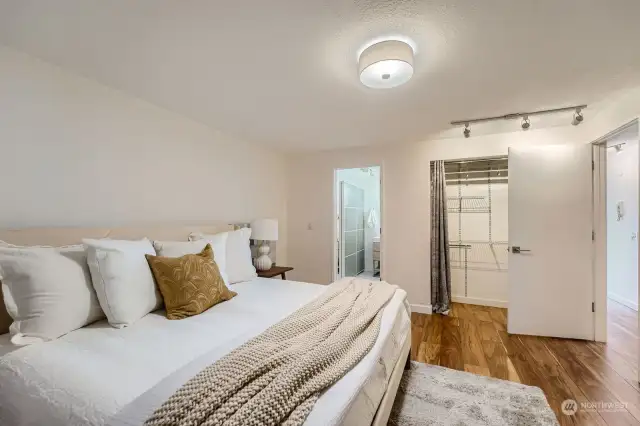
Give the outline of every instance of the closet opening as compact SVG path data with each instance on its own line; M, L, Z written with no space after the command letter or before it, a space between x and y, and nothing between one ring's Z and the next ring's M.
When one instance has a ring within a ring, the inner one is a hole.
M359 277L381 280L382 263L381 194L381 166L371 166L346 169L336 169L334 175L334 222L335 226L333 276L335 280L345 277Z
M444 162L447 204L449 255L451 271L451 293L453 302L507 308L508 301L508 156L503 156L449 160Z

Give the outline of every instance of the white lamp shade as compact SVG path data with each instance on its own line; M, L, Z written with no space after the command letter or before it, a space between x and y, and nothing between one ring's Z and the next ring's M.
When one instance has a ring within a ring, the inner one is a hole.
M251 224L251 228L252 232L251 237L256 240L277 241L278 239L278 221L274 219L256 219Z
M363 51L359 58L359 71L361 83L370 88L392 88L403 84L409 81L413 74L413 50L410 45L404 42L395 40L389 40L374 44Z

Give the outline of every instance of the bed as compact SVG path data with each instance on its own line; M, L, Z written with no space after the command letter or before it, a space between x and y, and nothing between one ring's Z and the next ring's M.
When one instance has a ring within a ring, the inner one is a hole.
M45 424L49 426L95 425L140 425L169 396L162 393L181 386L180 375L186 380L201 369L202 355L219 358L321 294L325 287L321 285L289 281L258 278L231 286L239 296L210 309L203 314L179 321L167 321L162 311L152 312L128 328L116 329L100 321L49 342L23 347L13 347L5 336L0 336L0 424L19 425ZM321 396L304 425L381 425L386 424L410 347L410 314L405 291L399 289L384 309L380 333L372 350L350 371ZM135 238L144 235L154 238L186 238L184 232L194 227L175 227L133 228L113 230L75 230L68 232L57 230L14 232L0 232L0 239L17 244L45 244L58 245L76 242L79 236L105 235ZM130 409L135 401L136 410Z

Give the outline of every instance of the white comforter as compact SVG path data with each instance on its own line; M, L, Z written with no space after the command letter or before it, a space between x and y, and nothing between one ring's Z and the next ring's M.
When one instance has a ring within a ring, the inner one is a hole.
M102 425L125 406L165 377L206 352L216 350L220 357L319 295L325 286L276 280L257 279L232 286L240 295L197 316L178 321L168 321L162 312L151 313L128 328L114 329L103 321L75 331L55 341L24 347L0 357L0 425L23 426L70 426ZM405 291L399 290L385 309L380 336L372 351L350 372L322 396L307 420L307 425L328 425L342 423L352 405L367 405L367 399L377 399L382 384L371 380L372 375L380 376L380 363L385 373L395 363L396 352L409 325ZM370 386L374 382L374 389L369 389L371 396L363 398L364 388ZM389 376L385 374L377 382L383 382ZM370 405L377 405L378 401L369 401Z

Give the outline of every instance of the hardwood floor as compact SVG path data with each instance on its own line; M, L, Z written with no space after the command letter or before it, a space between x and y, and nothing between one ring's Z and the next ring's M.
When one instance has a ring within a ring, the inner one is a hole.
M451 316L412 314L412 338L411 359L418 361L540 387L544 392L561 425L640 425L640 386L638 382L638 320L636 311L609 300L608 311L608 340L607 344L567 339L547 338L506 334L507 309L453 303ZM575 415L569 416L562 413L561 404L566 398L601 409L579 409Z

